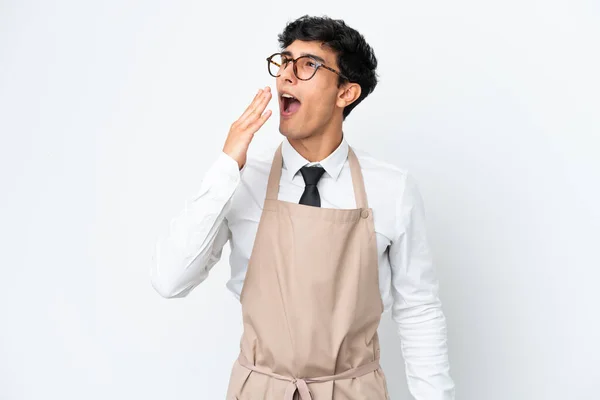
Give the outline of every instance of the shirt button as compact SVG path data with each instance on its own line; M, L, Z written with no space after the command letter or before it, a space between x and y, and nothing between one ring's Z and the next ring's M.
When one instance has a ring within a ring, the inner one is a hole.
M369 210L367 209L363 209L361 213L362 218L366 218L365 219L369 217Z

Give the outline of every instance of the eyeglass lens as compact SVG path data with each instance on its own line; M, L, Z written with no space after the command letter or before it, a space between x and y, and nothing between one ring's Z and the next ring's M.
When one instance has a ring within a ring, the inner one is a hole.
M314 74L317 68L317 62L311 56L302 56L297 59L295 71L298 78L304 80L310 79ZM292 63L291 58L277 54L272 57L269 63L269 71L272 76L279 76L281 71L289 65L286 65Z

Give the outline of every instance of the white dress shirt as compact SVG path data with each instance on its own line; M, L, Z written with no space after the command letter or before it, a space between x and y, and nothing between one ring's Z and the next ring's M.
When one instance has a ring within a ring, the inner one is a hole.
M380 290L385 310L390 310L401 340L409 390L416 400L454 400L454 384L449 374L446 323L438 293L438 283L426 234L424 205L415 180L406 170L374 158L365 152L352 147L360 163L369 205L373 210L377 246ZM158 293L166 298L183 297L207 278L212 267L220 260L223 247L229 240L231 252L229 259L231 275L226 287L239 299L266 195L267 184L275 147L258 156L248 156L242 171L234 159L222 152L206 173L196 195L186 201L182 212L171 220L169 231L159 238L156 245L151 273L151 283ZM298 153L284 136L282 150L283 166L278 199L298 203L306 185L299 171L304 165L320 165L326 170L317 184L322 208L356 208L355 198L348 159L348 144L344 136L337 149L322 161L310 163Z

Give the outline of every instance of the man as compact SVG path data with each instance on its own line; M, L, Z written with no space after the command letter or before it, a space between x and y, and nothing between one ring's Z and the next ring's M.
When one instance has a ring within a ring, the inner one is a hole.
M402 342L409 388L416 400L451 400L455 396L447 356L445 319L438 296L438 285L426 236L423 203L415 181L405 170L383 162L348 146L341 124L350 113L375 87L377 59L363 36L340 20L305 16L288 24L278 38L283 51L267 58L269 73L275 77L280 111L279 131L285 138L275 151L262 158L246 158L251 139L272 113L264 110L272 96L269 86L259 91L241 117L232 124L221 154L204 177L199 193L187 203L184 211L171 222L169 233L158 241L151 283L163 297L183 297L204 280L221 256L224 244L230 240L232 276L227 286L241 302L244 326L239 355L231 372L227 399L326 400L389 399L386 378L379 364L380 349L377 331L383 309L391 309Z

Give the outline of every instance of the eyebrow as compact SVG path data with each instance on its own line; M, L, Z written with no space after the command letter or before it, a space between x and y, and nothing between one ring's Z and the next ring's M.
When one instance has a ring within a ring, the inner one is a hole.
M317 61L321 62L325 64L326 62L323 58L313 54L309 53L302 52L300 55L301 56L310 56L317 60ZM289 51L282 51L281 53L282 55L289 56L293 58L293 54Z

